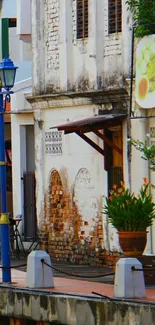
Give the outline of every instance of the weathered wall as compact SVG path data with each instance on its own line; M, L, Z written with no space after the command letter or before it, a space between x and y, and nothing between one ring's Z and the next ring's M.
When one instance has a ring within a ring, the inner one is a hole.
M58 259L75 261L81 263L102 263L104 259L103 240L103 230L101 214L101 195L106 189L106 173L103 167L103 157L97 153L94 149L82 140L76 135L62 136L62 155L56 154L54 155L45 153L45 146L46 142L42 143L43 147L42 162L38 161L36 174L37 186L38 190L41 191L41 184L43 184L42 209L40 211L41 204L39 200L37 205L38 209L38 222L41 232L42 244L42 248L48 248L49 254ZM45 138L45 134L50 131L50 126L60 124L59 115L63 124L68 119L81 118L92 114L94 108L90 106L78 106L71 109L69 107L65 109L57 108L42 111L43 126L42 130L37 131ZM36 149L39 144L39 138L37 134L36 139ZM102 144L94 134L93 138ZM43 183L41 182L42 176L43 175Z
M97 200L95 196L95 190L93 186L90 173L85 169L81 169L76 178L72 196L66 189L63 185L59 173L55 170L53 170L49 181L49 193L47 194L45 216L41 228L41 234L42 248L47 249L50 255L54 258L67 261L77 262L81 264L91 263L100 264L104 263L105 255L103 248L102 250L103 242L103 236L102 219L99 215ZM89 175L87 179L85 178Z
M120 251L117 233L113 228L107 226L107 220L104 220L102 213L102 196L107 194L107 173L104 169L104 165L103 156L75 134L66 135L62 134L61 153L57 152L53 153L52 148L55 142L52 142L52 132L57 135L57 129L49 129L54 126L86 117L94 116L98 111L98 105L92 103L90 99L78 98L51 97L46 101L46 97L40 97L33 101L35 130L36 179L37 219L42 241L42 248L48 249L50 255L58 259L68 260L81 263L103 263L105 256L105 248L114 252ZM128 184L126 139L126 122L123 123L124 171L124 177ZM90 132L89 137L102 147L104 143L94 134ZM110 247L106 244L111 241ZM39 106L43 108L39 111Z
M34 86L33 93L38 94L71 90L78 91L83 90L125 87L125 78L129 76L130 58L130 41L131 33L129 29L130 23L130 15L124 2L122 5L123 10L122 21L123 30L122 33L108 35L108 0L104 1L94 0L89 0L89 37L84 39L76 39L76 0L50 0L43 2L40 0L32 0L32 24L33 64L33 68Z
M135 325L133 324L142 325L150 325L154 324L155 310L154 304L147 304L135 302L130 302L118 300L107 301L98 299L83 297L56 296L52 294L42 293L35 293L31 291L13 290L4 289L0 289L0 315L5 316L32 321L48 322L53 324L72 325L93 325L97 324L108 325ZM20 324L18 320L18 324Z
M45 154L46 139L45 134L51 131L49 127L98 114L98 103L101 99L100 106L111 103L120 111L127 111L128 102L121 95L121 89L126 87L125 78L129 76L130 48L130 42L131 32L129 31L130 15L124 3L122 4L123 12L122 18L123 32L108 36L108 0L89 0L89 38L76 40L76 0L70 0L32 0L32 38L33 60L33 95L45 95L45 97L39 97L32 106L35 110L34 116L35 130L36 174L37 186L36 190L38 226L41 231L41 235L44 248L48 246L49 252L58 258L73 259L80 261L85 255L85 261L95 259L98 263L106 245L104 241L103 220L101 223L101 195L107 195L107 174L104 169L103 157L75 134L68 135L63 138L63 154L57 155ZM120 251L116 232L111 227L108 236L112 243L110 247L112 251ZM126 140L126 134L123 130L124 144L124 176L128 183ZM90 98L73 97L73 92L83 92L93 90ZM68 98L63 97L55 99L50 96L53 92L57 94L68 91ZM95 102L93 94L94 90L105 90ZM103 144L96 136L91 134L92 139L102 146ZM88 186L84 173L80 174L81 169L85 171L90 181ZM47 93L50 98L45 99ZM56 182L54 174L58 177ZM116 89L114 93L110 91Z

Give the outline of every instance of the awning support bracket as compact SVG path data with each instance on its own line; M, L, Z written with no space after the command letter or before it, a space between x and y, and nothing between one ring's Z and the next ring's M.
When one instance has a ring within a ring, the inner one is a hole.
M104 150L100 147L88 137L82 132L78 131L80 132L76 131L78 132L74 132L79 136L90 145L101 154L104 156Z
M100 138L108 145L114 150L118 152L122 157L123 153L123 150L116 145L103 134L97 130L92 132L95 134Z

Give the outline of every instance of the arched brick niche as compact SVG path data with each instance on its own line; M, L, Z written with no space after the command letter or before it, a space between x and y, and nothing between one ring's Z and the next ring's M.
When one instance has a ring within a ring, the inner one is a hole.
M51 226L52 232L56 232L54 233L61 232L63 229L63 222L62 217L63 219L64 198L64 191L61 179L59 174L57 170L53 170L51 174L50 186L49 195L50 203L50 207L51 217L50 215Z
M95 264L100 263L103 257L102 254L102 248L103 235L101 218L98 214L97 201L95 195L95 189L89 171L83 168L78 173L75 179L73 190L72 200L70 193L66 190L67 180L64 187L63 185L61 177L57 170L53 170L49 178L49 189L46 197L45 218L42 232L43 234L42 238L47 242L47 250L52 257L60 260L71 261L84 264L88 262Z
M49 197L48 214L47 218L48 228L48 251L50 255L58 259L66 260L70 259L71 251L71 244L73 240L73 233L72 216L71 203L70 194L66 191L64 187L59 173L57 170L53 170L51 174L49 185Z

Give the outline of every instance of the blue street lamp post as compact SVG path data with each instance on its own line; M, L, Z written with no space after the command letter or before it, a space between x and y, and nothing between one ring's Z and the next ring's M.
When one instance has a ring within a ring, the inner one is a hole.
M9 221L9 217L7 211L7 203L6 194L7 190L6 185L6 173L5 150L5 146L4 123L4 114L6 106L6 102L10 102L10 94L13 93L10 89L13 88L14 84L17 67L15 67L13 63L9 58L5 58L0 64L0 121L0 178L1 200L1 217L0 221L1 235L1 250L2 272L2 282L11 282L10 256L10 240ZM3 95L5 98L5 106L3 103ZM1 91L3 87L4 91Z

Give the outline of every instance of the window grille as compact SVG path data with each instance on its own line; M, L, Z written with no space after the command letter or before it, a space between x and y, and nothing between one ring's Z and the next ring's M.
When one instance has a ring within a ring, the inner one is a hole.
M108 5L109 15L109 34L121 32L122 30L122 0L109 0Z
M57 131L53 131L51 132L45 132L45 153L48 155L62 155L63 153L62 135L62 132Z
M86 38L88 37L88 0L77 0L77 39Z

